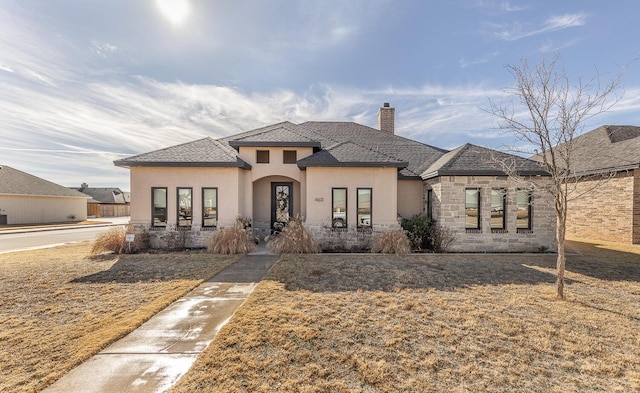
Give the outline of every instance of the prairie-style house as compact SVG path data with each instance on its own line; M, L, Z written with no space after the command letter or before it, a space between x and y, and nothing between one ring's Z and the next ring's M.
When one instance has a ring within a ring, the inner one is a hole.
M284 122L219 139L209 137L115 161L115 166L130 168L131 194L131 224L150 233L153 247L163 247L169 239L182 235L189 247L204 247L214 230L233 225L237 217L250 218L253 232L261 239L286 224L290 217L300 214L323 249L366 248L376 234L399 228L399 219L425 213L456 235L450 250L480 252L491 251L516 252L555 248L555 214L543 195L538 195L513 183L504 173L500 160L508 159L522 176L544 181L549 175L535 161L468 144L449 151L405 138L394 133L395 110L386 103L378 112L378 129L351 122L307 122L300 124Z

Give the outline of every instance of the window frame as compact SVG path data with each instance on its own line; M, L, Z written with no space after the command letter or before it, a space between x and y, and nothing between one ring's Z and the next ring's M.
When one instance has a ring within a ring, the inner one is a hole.
M474 231L481 231L481 197L480 188L465 188L465 216L464 214L465 220L465 230ZM468 215L466 211L470 209L467 204L467 196L469 191L475 191L476 197L477 195L476 201L477 205L476 210L476 219L475 226L470 226L468 221L468 217L474 217Z
M348 228L348 187L333 187L332 190L331 216L331 227L338 229ZM344 191L344 212L340 211L336 212L336 195L336 191ZM339 222L339 220L342 220L343 224L342 226L336 225L336 222ZM341 217L336 217L336 213L339 213L340 213ZM342 213L344 213L344 218L342 217Z
M533 194L530 190L524 189L516 189L516 230L519 232L530 232L533 228L533 211L532 207L533 201ZM519 195L522 193L526 193L527 197L527 226L525 227L520 226L518 222L518 212L522 209L519 209Z
M176 187L176 226L180 228L190 228L193 224L193 187ZM191 209L185 212L185 217L191 217L187 220L186 218L183 220L188 222L188 224L181 224L181 211L183 208L181 206L181 201L182 201L180 193L183 190L189 190L189 207L183 209Z
M256 150L256 163L259 164L269 164L270 162L270 150Z
M362 188L356 188L356 221L358 229L365 228L372 228L373 222L372 218L373 216L373 203L372 187L364 187ZM362 222L361 215L366 215L360 213L360 191L364 191L369 190L369 221L368 225L363 225Z
M168 187L151 187L151 226L154 228L166 228L168 224ZM159 220L160 224L156 224L156 215L157 217L156 210L156 191L160 190L164 190L164 224Z
M427 218L432 219L433 217L433 189L428 189L426 195L426 214Z
M202 187L201 191L202 209L202 220L201 227L206 228L217 228L219 207L218 200L218 187ZM213 190L215 193L215 225L206 225L206 219L208 218L206 210L208 208L212 208L206 206L205 191Z
M297 150L283 150L283 164L296 164L297 162ZM289 157L286 156L289 155Z
M507 200L507 190L504 188L491 188L491 205L490 210L491 214L490 221L490 226L491 230L501 231L502 230L506 230L506 222ZM493 216L494 208L494 192L498 192L500 197L501 205L502 219L499 226L494 226Z

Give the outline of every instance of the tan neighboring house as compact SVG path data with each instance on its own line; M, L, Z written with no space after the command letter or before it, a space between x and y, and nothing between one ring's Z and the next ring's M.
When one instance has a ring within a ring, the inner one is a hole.
M577 194L587 193L586 195L569 203L567 222L567 236L582 239L603 240L636 244L640 244L640 126L604 125L573 139L573 173L579 180L577 184Z
M87 217L87 196L78 192L10 167L3 164L0 168L0 225L55 223L84 221Z
M190 247L205 246L213 231L219 228L233 225L237 217L250 217L256 235L262 238L285 225L290 217L300 214L323 249L366 249L377 233L400 228L398 219L424 213L455 233L456 240L450 248L455 251L535 251L554 247L555 219L552 210L541 195L533 195L511 183L495 161L495 156L506 157L515 162L521 175L545 179L548 175L537 162L472 145L465 145L451 152L393 134L395 109L386 104L379 111L379 130L351 122L307 122L300 124L284 122L219 139L206 138L118 160L114 165L130 169L131 193L131 224L151 234L152 246L161 247L181 232Z
M88 216L101 217L124 217L130 215L130 193L122 190L116 187L89 187L87 183L82 183L80 188L71 188L90 197L87 206L87 212Z

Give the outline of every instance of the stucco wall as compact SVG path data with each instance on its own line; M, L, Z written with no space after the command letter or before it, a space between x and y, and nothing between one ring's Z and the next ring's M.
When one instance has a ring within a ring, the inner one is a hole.
M7 216L7 224L11 225L16 224L29 224L83 221L87 219L87 198L32 196L0 195L0 214Z
M611 179L605 180L595 178L579 182L576 187L576 194L587 193L583 197L569 202L569 206L567 218L567 236L577 238L611 241L629 243L640 243L640 170L636 170L627 172L621 172Z
M177 217L177 187L192 187L192 202L193 216L192 226L195 230L200 227L202 222L202 187L218 187L218 227L232 226L238 216L244 216L244 210L240 203L243 199L240 195L244 190L241 180L243 169L234 168L213 167L209 168L185 167L131 167L130 171L131 185L131 224L150 225L152 209L151 204L151 187L167 187L167 195L168 227L176 226Z
M425 207L423 197L423 182L420 180L398 180L398 214L404 218L409 218L417 214L423 213Z
M555 236L556 220L554 211L547 196L540 194L534 194L532 204L532 230L517 231L515 218L516 214L515 192L517 187L506 177L484 176L445 176L426 181L425 193L430 187L433 191L433 216L440 226L445 227L454 232L455 240L450 247L449 251L464 252L484 252L488 251L503 252L535 252L544 249L555 250ZM465 226L465 188L480 188L480 195L481 229L477 231L466 231ZM507 190L507 197L505 209L506 215L506 230L492 231L490 226L491 212L491 188L503 188Z

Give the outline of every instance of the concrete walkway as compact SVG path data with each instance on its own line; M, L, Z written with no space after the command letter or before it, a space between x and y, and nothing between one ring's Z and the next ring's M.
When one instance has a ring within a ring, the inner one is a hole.
M116 342L71 371L43 392L60 392L110 392L164 392L177 382L190 368L200 353L205 350L220 329L231 317L235 311L248 297L256 285L278 259L277 255L270 254L263 248L257 252L242 257L238 261L169 306L125 337Z

